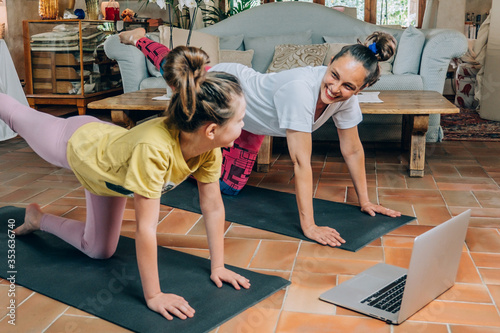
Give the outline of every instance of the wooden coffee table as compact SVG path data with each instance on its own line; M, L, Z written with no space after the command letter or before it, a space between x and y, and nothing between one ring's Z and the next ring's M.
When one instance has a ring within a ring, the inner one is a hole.
M426 134L428 127L430 114L439 114L458 113L459 109L439 93L434 91L413 91L381 91L379 97L384 103L359 103L363 114L399 114L403 115L402 139L402 148L410 150L409 171L410 177L424 177ZM259 152L257 164L257 171L263 171L268 170L271 159L271 152L272 148L271 139L267 136Z
M426 134L428 127L430 114L439 114L458 113L459 109L439 93L434 91L381 91L379 97L384 103L359 103L363 114L403 114L402 139L402 147L410 150L409 177L424 177ZM107 98L89 103L87 107L91 109L100 109L111 110L111 116L113 122L129 128L135 125L135 115L143 117L145 112L149 115L162 113L168 105L169 101L156 101L151 98L166 94L166 89L145 89ZM258 171L268 171L272 152L271 138L267 136L260 150L257 165Z
M169 101L161 100L163 101L153 100L153 97L163 96L166 92L166 89L152 88L154 89L144 89L115 96L92 102L87 105L87 108L92 109L96 109L111 110L111 116L113 123L129 128L135 126L136 120L148 116L162 113L168 105Z

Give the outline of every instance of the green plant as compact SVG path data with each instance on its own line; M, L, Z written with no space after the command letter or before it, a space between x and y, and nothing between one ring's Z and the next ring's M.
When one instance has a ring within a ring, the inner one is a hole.
M224 11L218 7L212 6L207 6L207 8L201 8L204 15L204 20L205 25L211 25L221 21L229 17L237 14L253 7L257 6L260 2L257 0L242 0L238 1L231 1L231 7L228 11ZM215 4L213 0L210 1Z

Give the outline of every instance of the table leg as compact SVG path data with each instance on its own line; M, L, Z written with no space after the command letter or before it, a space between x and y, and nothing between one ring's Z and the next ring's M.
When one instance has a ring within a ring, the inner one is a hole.
M402 116L402 127L401 146L402 150L408 150L410 149L411 139L412 127L412 123L413 119L412 119L410 114L405 114L403 115Z
M29 104L30 107L34 109L37 109L36 100L33 98L29 98L28 96L27 100Z
M259 150L256 163L256 171L259 172L269 172L270 165L271 161L272 151L272 137L267 135L264 139L262 144Z
M411 133L410 154L410 158L409 173L410 177L424 177L425 157L426 133L427 133L429 121L429 115L411 115L410 118Z
M86 104L84 100L77 100L76 105L77 103L78 114L80 115L84 115L86 114L87 102Z
M126 115L125 112L118 110L111 110L111 118L113 123L127 128L129 129L135 126L135 122Z

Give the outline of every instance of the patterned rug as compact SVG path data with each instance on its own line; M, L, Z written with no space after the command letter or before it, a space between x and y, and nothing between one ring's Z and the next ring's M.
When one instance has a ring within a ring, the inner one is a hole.
M474 141L500 141L500 122L487 120L480 118L476 110L460 108L460 113L454 114L441 115L441 123L444 133L444 141L459 141L463 140Z

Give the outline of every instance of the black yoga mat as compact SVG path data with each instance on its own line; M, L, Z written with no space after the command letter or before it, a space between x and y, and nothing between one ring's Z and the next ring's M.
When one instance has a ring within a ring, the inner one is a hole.
M170 322L148 308L143 297L136 260L134 239L121 237L116 253L110 259L100 260L90 258L53 235L39 231L29 235L9 238L10 227L23 222L25 209L13 207L2 207L0 211L0 253L4 254L0 261L0 276L4 278L14 277L15 283L134 331L139 332L208 332L234 316L288 285L290 282L280 277L261 274L228 265L227 267L250 279L251 288L238 290L226 284L220 290L210 279L210 260L160 247L158 249L160 281L163 291L177 294L185 298L196 311L194 318L183 320L176 318ZM7 258L9 248L14 250L10 252L12 262ZM17 317L17 321L30 320L29 318Z
M232 222L305 240L310 240L304 236L301 229L295 195L251 186L247 186L236 196L223 195L223 199L226 213L226 220ZM415 219L415 217L405 216L394 218L378 214L374 218L361 212L359 207L342 203L338 203L319 199L313 199L315 219L316 225L334 227L346 241L340 248L355 252L378 238L399 227ZM193 212L200 213L199 197L196 183L188 179L171 191L164 194L161 199L161 204Z

